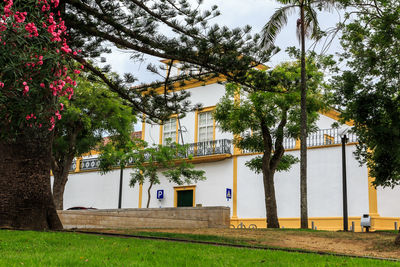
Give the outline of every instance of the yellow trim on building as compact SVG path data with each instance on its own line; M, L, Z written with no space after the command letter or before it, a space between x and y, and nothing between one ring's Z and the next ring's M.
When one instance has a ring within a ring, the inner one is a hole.
M145 116L143 116L142 127L142 132L141 139L144 140L145 140L145 131L146 125L145 120Z
M334 143L334 137L327 134L324 134L324 145L330 145Z
M100 154L100 152L96 150L90 150L90 151L81 155L81 157L89 156L96 155Z
M193 190L193 207L195 207L195 197L196 189L196 185L191 185L193 186L178 186L174 187L174 207L177 207L177 192L180 191L189 190Z
M343 217L310 217L308 221L311 228L312 222L314 222L314 226L319 230L323 230L334 231L343 230ZM382 230L394 230L395 223L396 221L400 227L400 217L371 217L371 231ZM232 217L230 221L231 228L240 228L241 224L246 228L250 228L254 225L258 228L266 228L266 218L236 218ZM281 228L297 229L300 228L300 218L279 218L279 223ZM354 228L355 232L360 232L362 231L360 223L361 217L356 216L352 216L348 218L349 231L351 231L352 222L354 222Z
M142 208L142 201L143 189L143 185L141 182L139 185L139 197L138 208Z
M82 158L83 157L78 157L76 160L76 167L75 172L80 172L80 166Z
M238 165L237 160L238 160L237 156L233 156L233 190L232 195L233 193L232 200L232 219L236 219L237 217L237 189L238 191L237 183Z
M208 79L205 81L200 81L197 79L191 80L187 80L183 81L184 85L181 85L182 81L179 81L172 83L172 87L174 88L173 91L178 91L190 89L207 85L214 84L220 82L225 82L227 79L224 77L213 77L215 78ZM165 88L163 87L165 86L161 86L155 89L156 94L160 94L164 93ZM172 91L173 90L168 90L168 91Z
M335 120L338 121L340 120L340 112L337 111L333 109L331 109L327 111L323 111L319 113L325 116ZM345 124L349 126L354 126L354 121L352 120L350 121L346 121Z
M239 105L240 103L240 92L235 92L234 97L234 105ZM233 147L233 154L236 155L242 154L242 150L238 148L235 144L235 142L234 142ZM242 137L239 135L234 135L234 141L240 138Z
M195 112L195 123L194 136L195 134L194 139L194 143L197 143L198 141L198 116L199 112L197 109Z
M373 184L375 178L371 177L370 174L370 170L368 167L368 190L369 208L369 214L371 217L375 217L379 216L378 212L377 197L377 191Z
M301 142L300 139L296 139L295 144L295 148L293 149L298 150L299 150L301 146ZM287 151L289 150L284 150Z

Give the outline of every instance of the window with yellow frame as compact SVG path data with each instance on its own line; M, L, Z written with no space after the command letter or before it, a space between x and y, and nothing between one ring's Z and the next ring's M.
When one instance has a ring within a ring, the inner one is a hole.
M196 142L200 142L211 141L215 140L215 136L216 126L215 121L213 118L212 114L215 108L216 107L209 107L207 108L201 109L203 110L197 112L196 117L195 141Z
M175 117L173 117L169 119L165 121L164 121L163 125L160 126L160 144L164 144L166 143L168 138L172 139L171 140L171 142L178 142L178 125L177 118Z

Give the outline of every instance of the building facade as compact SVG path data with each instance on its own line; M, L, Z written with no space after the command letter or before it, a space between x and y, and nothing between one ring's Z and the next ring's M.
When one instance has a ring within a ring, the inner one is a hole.
M221 131L211 115L220 98L225 94L225 86L216 78L204 82L191 81L178 89L190 91L190 99L192 103L202 103L203 109L189 113L182 119L173 116L162 125L143 123L141 138L151 144L164 144L168 137L181 144L188 144L188 153L193 155L192 161L198 169L204 170L207 180L183 186L179 186L169 183L165 178L161 178L161 184L152 186L150 207L209 206L230 206L232 227L266 227L266 215L262 175L255 173L245 166L245 162L258 154L248 153L235 148L232 142L232 134ZM333 129L332 124L338 121L338 113L334 111L321 113L317 124L320 130L308 136L308 202L309 220L317 229L336 230L342 229L343 204L342 183L342 160L341 133L352 126L346 125ZM360 219L363 214L369 214L372 219L373 229L394 229L394 222L400 222L400 207L394 204L400 200L400 189L374 188L366 166L361 166L353 156L357 142L357 136L348 133L349 140L346 145L347 185L349 226L354 222L356 231L360 230ZM119 188L121 171L116 169L105 175L100 175L97 169L98 163L96 154L77 159L71 169L64 196L64 208L83 206L105 209L118 207ZM295 164L288 172L278 172L275 176L275 182L278 213L281 227L297 229L300 225L300 195L299 164ZM130 189L129 184L131 169L123 169L122 198L122 208L143 208L147 200L147 182ZM298 140L285 139L285 153L300 157ZM163 199L157 199L157 195L162 191Z

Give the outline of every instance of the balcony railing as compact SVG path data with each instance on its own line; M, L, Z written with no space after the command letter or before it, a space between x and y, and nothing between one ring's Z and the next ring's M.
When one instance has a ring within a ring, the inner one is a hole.
M195 143L189 144L188 143L186 151L183 155L179 155L183 158L187 158L190 155L194 157L214 155L223 154L232 154L232 140L226 139L221 139L223 140L218 140L202 142ZM80 170L86 171L87 170L95 170L99 169L100 163L99 158L92 158L88 159L82 159L80 162ZM76 162L74 161L71 167L70 171L75 171L76 167ZM128 162L133 164L133 159Z
M187 152L187 155L198 156L205 156L223 154L232 154L232 140L226 139L220 139L222 140L217 140L200 142L196 143L188 144Z
M325 146L339 144L341 143L340 129L323 129L309 134L307 140L307 147ZM300 141L293 138L284 138L283 145L286 150L295 148L300 146ZM353 143L358 141L357 136L353 133L347 133L346 135L348 139L347 143ZM254 151L246 150L241 153L249 153L260 152L258 151Z
M308 138L307 139L307 146L309 147L322 146L327 145L340 144L341 142L340 130L338 129L324 129L309 134ZM357 136L353 133L346 133L346 137L348 138L348 143L353 143L358 141L358 140Z
M194 157L228 154L232 154L232 140L226 139L219 140L209 141L187 144L186 152L179 157L188 158L190 155ZM325 146L337 144L341 144L341 137L338 129L324 129L309 134L307 141L307 147ZM99 168L100 162L97 158L92 158L88 159L82 159L80 162L80 170L96 170ZM284 138L284 149L293 149L300 146L294 138ZM352 133L347 133L346 135L350 144L358 141L356 135ZM70 171L76 171L76 161L74 161L71 167ZM251 153L256 151L245 150L241 153ZM128 162L133 164L133 158Z

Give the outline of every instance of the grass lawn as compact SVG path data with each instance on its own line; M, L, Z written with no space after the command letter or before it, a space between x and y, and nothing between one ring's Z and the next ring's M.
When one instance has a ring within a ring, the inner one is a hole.
M72 233L39 232L0 230L0 266L133 266L258 266L398 266L399 264L394 262L329 256L322 256L315 254L307 254L245 249L213 246L162 241L144 240L113 237L105 237Z

